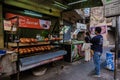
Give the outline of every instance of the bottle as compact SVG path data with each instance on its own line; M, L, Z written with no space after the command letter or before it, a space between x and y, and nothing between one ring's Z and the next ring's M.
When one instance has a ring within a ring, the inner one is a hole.
M40 34L38 34L37 33L36 38L38 41L42 39L41 38Z

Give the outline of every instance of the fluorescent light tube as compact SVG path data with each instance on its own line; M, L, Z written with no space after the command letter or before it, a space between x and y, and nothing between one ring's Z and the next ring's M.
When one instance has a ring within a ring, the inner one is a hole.
M33 11L25 10L24 9L24 14L32 15L33 16L42 17L42 15L34 12Z
M54 1L54 4L53 5L63 9L67 9L69 7L65 5L60 3L61 2Z
M63 7L66 7L67 9L67 6L63 4L59 3L61 2L54 1L54 3L59 5Z
M75 2L69 3L67 4L69 5L77 4L78 3L88 1L86 0L80 0Z
M63 9L68 9L65 7L61 6L57 4L53 4L53 5Z

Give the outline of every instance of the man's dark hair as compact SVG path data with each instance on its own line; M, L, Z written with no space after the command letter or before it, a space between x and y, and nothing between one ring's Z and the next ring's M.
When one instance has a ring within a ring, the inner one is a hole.
M86 35L89 36L90 36L89 32L86 32Z
M101 33L101 27L96 27L95 30L96 32Z

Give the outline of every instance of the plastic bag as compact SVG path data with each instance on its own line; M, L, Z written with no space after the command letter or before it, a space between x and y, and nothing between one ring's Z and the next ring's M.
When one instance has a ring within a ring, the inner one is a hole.
M83 43L81 50L81 51L85 51L85 47L86 43Z
M90 49L90 43L83 43L83 45L81 49L83 51Z

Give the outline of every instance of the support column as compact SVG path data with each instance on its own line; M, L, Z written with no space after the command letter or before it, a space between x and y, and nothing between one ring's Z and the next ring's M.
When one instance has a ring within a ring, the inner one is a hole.
M3 16L2 18L3 14L2 7L2 3L0 3L0 49L3 48L4 48L4 40L3 27Z

